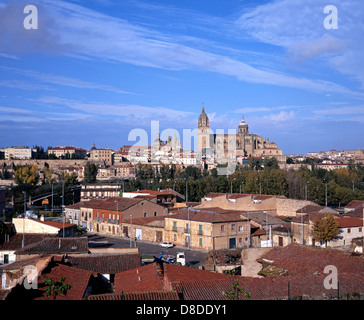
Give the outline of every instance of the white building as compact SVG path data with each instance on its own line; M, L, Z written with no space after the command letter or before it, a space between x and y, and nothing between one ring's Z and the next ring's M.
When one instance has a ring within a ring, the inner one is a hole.
M10 148L5 148L4 150L4 154L5 160L20 159L32 159L33 153L36 153L36 149L33 149L25 147L14 147Z

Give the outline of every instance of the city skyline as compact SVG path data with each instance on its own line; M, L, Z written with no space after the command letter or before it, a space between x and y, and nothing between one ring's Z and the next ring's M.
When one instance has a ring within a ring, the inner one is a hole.
M14 145L73 146L90 149L93 143L99 148L108 147L115 149L123 145L132 145L136 143L127 139L132 129L146 130L151 146L151 121L159 121L160 130L175 129L182 135L183 129L196 129L198 116L204 104L212 129L236 129L243 115L252 132L276 142L285 154L303 154L327 150L350 150L364 147L362 137L364 133L364 64L360 56L364 45L361 20L364 9L358 0L332 1L237 1L153 1L32 1L37 10L39 29L26 29L23 23L28 14L24 13L25 1L0 1L0 110L0 148ZM337 7L338 29L326 29L324 7L329 4Z

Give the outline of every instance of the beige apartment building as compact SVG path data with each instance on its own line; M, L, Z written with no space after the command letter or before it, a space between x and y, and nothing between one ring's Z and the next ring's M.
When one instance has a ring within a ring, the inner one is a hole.
M7 160L19 159L20 160L31 159L33 158L33 154L36 153L36 149L29 148L25 147L10 147L12 148L8 148L0 149L4 154L4 159Z
M57 158L59 158L67 156L67 154L71 157L74 155L78 157L78 158L82 158L86 157L87 151L84 149L71 146L58 146L60 147L49 148L48 151L48 155L54 154Z
M246 246L250 236L250 225L247 218L240 211L234 211L224 210L220 208L210 208L205 210L201 209L187 209L179 211L172 215L165 217L165 241L169 241L178 246L206 250L213 250L231 248L242 248Z
M115 152L116 151L108 148L96 148L94 144L90 151L90 160L96 162L104 163L106 165L112 165L113 163L113 155Z

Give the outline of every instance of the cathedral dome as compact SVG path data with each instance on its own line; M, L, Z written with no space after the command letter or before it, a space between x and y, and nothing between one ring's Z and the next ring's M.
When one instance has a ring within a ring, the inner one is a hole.
M248 125L245 121L244 116L243 116L241 121L239 125L239 127L248 127Z
M209 124L209 120L207 114L205 112L204 105L202 108L202 111L199 117L198 122L198 127L202 127L202 126L206 127L207 126L208 128Z

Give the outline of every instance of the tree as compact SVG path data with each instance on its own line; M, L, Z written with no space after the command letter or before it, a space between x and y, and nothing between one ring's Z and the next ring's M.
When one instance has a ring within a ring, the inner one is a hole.
M335 239L338 238L339 230L339 226L338 222L335 221L333 214L328 214L324 216L326 217L322 217L322 215L319 215L314 219L313 224L313 237L321 242L325 242L325 247L327 246L327 242Z
M251 294L247 292L244 292L244 290L240 285L235 272L233 271L228 271L232 278L233 276L232 283L232 284L229 290L225 290L221 293L225 296L230 300L238 300L251 297Z
M96 179L98 171L98 165L93 163L89 163L91 162L87 163L84 169L84 182L87 183L92 183L96 182Z
M38 182L39 179L38 168L37 166L23 166L15 171L14 175L15 177L15 182L20 185L30 185L34 187Z
M70 291L71 287L72 286L68 283L64 283L66 279L65 277L61 277L60 280L56 281L50 278L46 277L43 281L43 283L47 286L45 290L47 297L53 297L54 301L56 299L57 295L62 296L62 295L66 295L69 289Z

